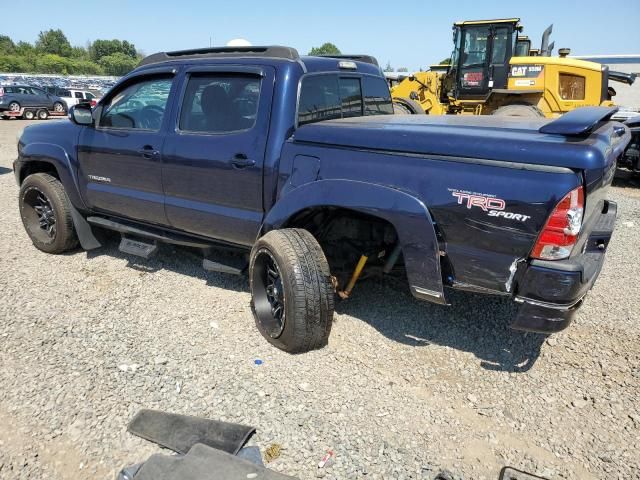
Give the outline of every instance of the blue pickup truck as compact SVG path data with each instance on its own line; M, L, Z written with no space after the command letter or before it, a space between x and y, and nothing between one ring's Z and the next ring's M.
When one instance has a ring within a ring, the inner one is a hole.
M97 248L96 227L121 232L120 250L148 258L162 241L202 249L204 269L249 274L255 324L269 342L288 352L302 352L325 346L331 329L336 294L347 298L361 273L404 276L414 297L447 305L447 288L511 297L520 304L513 328L548 333L565 329L599 274L615 222L616 204L605 198L618 160L631 136L625 126L608 120L616 109L584 107L553 121L482 117L394 115L389 90L376 60L368 56L304 57L291 48L275 46L203 49L152 54L114 87L93 109L84 104L72 108L69 121L27 127L19 140L15 176L20 187L19 210L26 230L37 249L56 254L76 247Z

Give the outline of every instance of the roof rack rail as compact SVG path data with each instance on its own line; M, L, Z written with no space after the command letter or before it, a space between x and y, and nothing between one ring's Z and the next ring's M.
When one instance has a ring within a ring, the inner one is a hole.
M278 46L239 46L237 47L221 47L205 48L155 53L144 58L137 66L141 66L166 61L182 59L194 59L224 57L262 57L281 58L293 60L297 60L300 58L296 49L290 47Z
M336 55L326 54L322 54L317 56L323 57L341 59L358 61L375 65L375 66L379 66L378 62L376 58L370 55L359 54L347 55L340 54Z

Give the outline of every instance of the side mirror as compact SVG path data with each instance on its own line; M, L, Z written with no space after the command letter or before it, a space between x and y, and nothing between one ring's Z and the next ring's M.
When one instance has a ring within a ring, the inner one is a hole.
M78 125L86 126L93 125L93 116L92 109L86 105L78 104L79 105L72 106L69 111L69 116L72 121Z

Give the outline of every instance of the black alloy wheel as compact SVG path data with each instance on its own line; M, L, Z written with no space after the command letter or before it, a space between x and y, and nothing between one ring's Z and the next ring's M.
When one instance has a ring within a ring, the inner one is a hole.
M257 319L261 325L264 332L274 339L280 337L284 329L286 319L285 302L285 295L281 273L275 260L268 250L262 249L256 253L252 275L252 279L254 287L254 306Z

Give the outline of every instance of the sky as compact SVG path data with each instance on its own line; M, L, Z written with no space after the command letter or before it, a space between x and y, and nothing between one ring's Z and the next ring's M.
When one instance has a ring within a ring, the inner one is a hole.
M254 45L284 45L294 47L302 54L326 42L332 42L344 53L373 54L384 67L389 61L394 68L406 67L410 70L425 68L450 56L452 48L452 25L454 21L482 19L520 17L526 34L532 39L534 46L539 46L542 33L549 24L554 24L552 38L557 48L570 47L573 55L619 54L640 54L640 0L611 1L609 10L601 0L539 0L532 2L477 0L419 0L400 2L371 0L367 1L350 0L313 2L285 0L278 1L134 0L83 1L71 0L19 0L20 10L29 21L3 22L0 33L9 36L15 41L35 41L40 30L61 28L73 45L86 46L87 42L97 39L120 39L129 41L146 54L163 51L222 45L234 38L245 38Z

